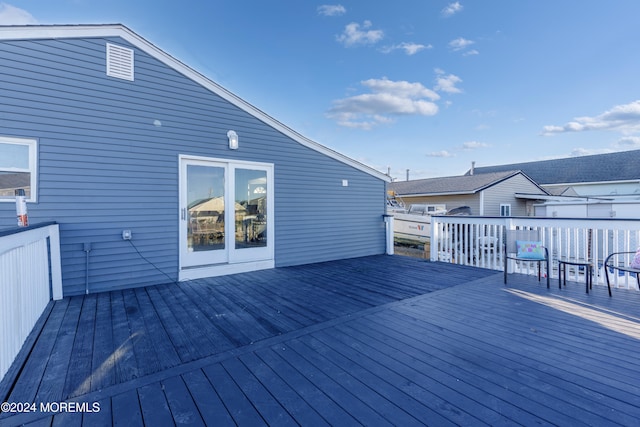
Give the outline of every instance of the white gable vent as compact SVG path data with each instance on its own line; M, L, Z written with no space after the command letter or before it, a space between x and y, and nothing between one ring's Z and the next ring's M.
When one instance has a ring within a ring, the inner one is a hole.
M113 77L133 81L134 79L134 51L131 49L108 43L106 45L106 75Z

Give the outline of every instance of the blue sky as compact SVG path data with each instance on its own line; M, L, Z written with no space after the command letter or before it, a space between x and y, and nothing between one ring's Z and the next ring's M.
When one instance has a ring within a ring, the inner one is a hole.
M499 0L471 1L407 0L381 1L359 0L328 3L298 0L195 0L180 2L157 0L11 0L0 3L0 24L50 24L121 23L180 60L308 138L347 155L396 178L404 179L408 168L412 179L463 174L473 161L482 166L635 149L640 149L640 54L638 26L640 0Z

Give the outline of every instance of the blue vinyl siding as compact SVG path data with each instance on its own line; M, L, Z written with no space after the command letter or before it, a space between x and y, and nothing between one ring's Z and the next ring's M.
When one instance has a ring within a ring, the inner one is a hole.
M60 225L63 262L63 282L65 295L83 293L85 284L85 260L84 243L91 243L89 283L92 291L140 286L178 280L178 154L273 163L275 184L275 263L282 266L383 253L385 248L383 223L385 182L369 174L300 144L195 82L119 38L90 38L25 41L0 41L0 135L38 139L39 154L38 203L28 205L30 222L57 221ZM135 82L106 77L105 46L109 42L135 49ZM15 206L11 203L0 203L0 228L15 227ZM134 243L143 255L165 274L144 261L120 235L123 229L132 229ZM226 133L231 128L240 135L240 150L228 150ZM342 187L342 179L348 180L350 186ZM154 126L154 120L159 120L163 126Z

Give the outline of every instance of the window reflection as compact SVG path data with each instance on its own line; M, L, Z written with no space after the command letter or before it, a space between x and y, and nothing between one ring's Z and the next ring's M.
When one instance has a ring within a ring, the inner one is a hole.
M15 195L15 190L21 189L25 190L26 198L31 200L32 196L31 186L32 180L32 174L35 173L35 166L31 160L36 157L34 152L36 148L35 141L0 137L0 199L14 199Z
M236 201L235 210L235 249L258 247L265 247L267 243L267 178L266 171L262 170L254 170L237 168L235 171L235 197Z
M30 181L31 183L31 174L27 172L13 172L15 173L0 171L0 198L15 198L15 190L23 188L28 199L31 195Z
M224 187L224 169L219 167L188 165L187 170L187 204L188 217L187 246L189 251L202 251L225 249L225 240L224 236L225 224L224 220L225 214Z

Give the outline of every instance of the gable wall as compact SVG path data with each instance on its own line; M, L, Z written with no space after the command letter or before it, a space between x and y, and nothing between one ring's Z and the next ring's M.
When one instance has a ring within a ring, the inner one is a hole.
M527 212L527 201L515 198L515 193L539 194L543 194L539 188L521 174L517 174L510 178L503 181L484 190L484 216L500 216L500 204L511 204L511 216L523 216L534 215L533 211ZM530 203L531 209L533 209Z
M290 265L383 253L385 244L383 220L385 185L383 181L298 143L139 50L135 49L135 82L107 77L105 73L105 45L107 41L126 47L124 40L95 38L27 41L0 41L0 57L2 80L0 87L0 135L38 139L38 202L28 204L30 223L57 221L60 225L65 296L84 292L85 272L84 242L91 243L89 283L92 291L132 287L177 280L178 266L178 154L274 163L275 184L275 258L277 266ZM14 203L0 203L0 229L16 225ZM240 137L240 150L228 150L226 131L234 129ZM152 265L143 260L121 235L123 229L132 229L135 246ZM342 179L348 179L349 187L342 187ZM154 120L159 120L163 126L154 126Z

